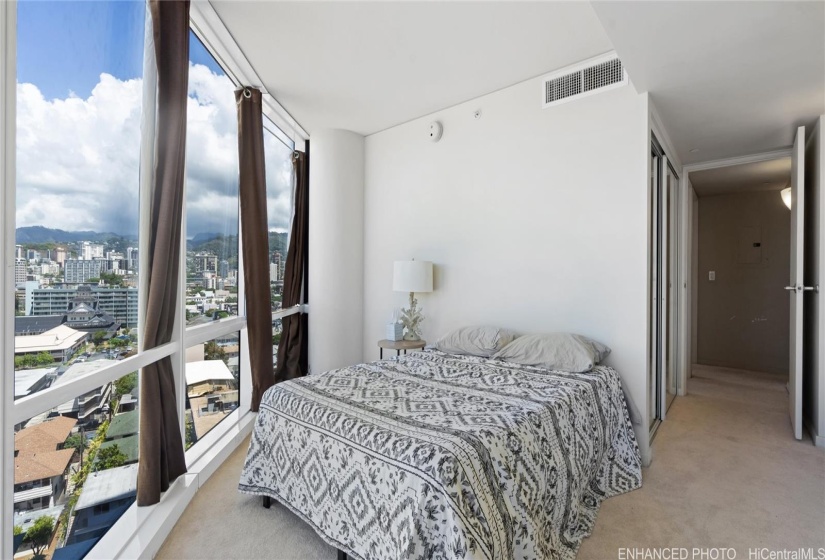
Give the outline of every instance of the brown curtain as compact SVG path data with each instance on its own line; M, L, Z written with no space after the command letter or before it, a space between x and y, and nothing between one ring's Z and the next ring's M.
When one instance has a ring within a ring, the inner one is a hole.
M240 182L240 199L246 310L252 383L251 411L257 411L263 392L274 383L272 348L272 323L270 299L268 228L261 92L257 89L248 87L236 90L235 94L238 111L238 127Z
M296 183L295 210L285 269L282 305L286 308L306 302L306 292L302 293L308 260L308 223L309 201L308 196L309 142L304 153L296 151L293 156L293 163ZM283 327L278 352L276 372L275 376L278 382L302 376L307 373L307 316L301 313L282 318Z
M142 340L146 350L170 342L177 310L186 132L189 43L189 1L149 0L152 21L157 72L157 116L149 249L147 309ZM168 489L171 482L187 471L177 409L176 390L170 357L143 368L140 387L140 423L137 501L139 506L153 505L160 500L160 493Z

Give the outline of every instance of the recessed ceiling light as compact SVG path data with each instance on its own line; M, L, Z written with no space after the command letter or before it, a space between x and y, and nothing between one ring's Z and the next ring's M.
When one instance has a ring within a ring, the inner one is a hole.
M690 150L690 153L696 153L700 151L698 148L695 148Z

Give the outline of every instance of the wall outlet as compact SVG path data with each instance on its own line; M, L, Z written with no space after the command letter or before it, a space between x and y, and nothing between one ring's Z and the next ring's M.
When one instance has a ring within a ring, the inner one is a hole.
M715 281L716 279L716 275L715 271L709 271L708 276L709 281Z

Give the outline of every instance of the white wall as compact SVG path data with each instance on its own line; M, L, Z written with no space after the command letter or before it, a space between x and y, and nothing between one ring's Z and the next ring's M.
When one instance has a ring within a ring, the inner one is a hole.
M322 372L362 361L363 332L364 164L364 136L346 130L329 129L313 131L311 142L310 163L309 231L309 372Z
M367 137L364 224L364 360L378 359L376 341L382 337L391 309L405 305L405 294L391 292L392 260L414 258L435 262L435 292L418 296L424 311L423 336L430 342L451 328L472 323L491 323L527 332L572 331L589 335L613 347L608 361L623 374L646 417L648 253L648 99L629 86L542 110L539 79L535 79ZM427 139L427 124L435 118L444 124L443 138L436 144ZM649 457L646 425L636 432L645 458Z

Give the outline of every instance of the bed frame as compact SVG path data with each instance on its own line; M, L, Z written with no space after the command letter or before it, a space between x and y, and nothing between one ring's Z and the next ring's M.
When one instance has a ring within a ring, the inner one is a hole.
M262 496L262 504L265 509L270 509L271 505L274 500L268 496ZM337 560L351 560L348 555L343 551L337 548Z

